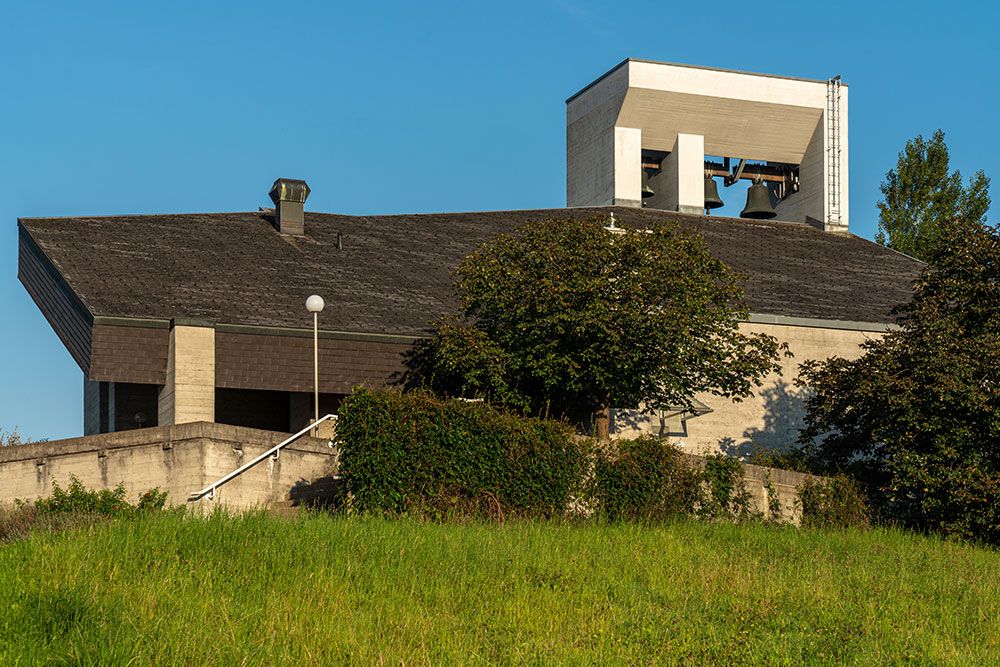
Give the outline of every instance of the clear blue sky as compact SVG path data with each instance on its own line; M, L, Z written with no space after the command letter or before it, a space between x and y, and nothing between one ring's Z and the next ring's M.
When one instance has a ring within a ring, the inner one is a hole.
M994 3L940 2L757 3L599 2L588 0L539 0L496 3L444 2L24 2L6 1L0 43L0 313L0 428L51 439L82 434L82 374L16 278L16 217L251 210L270 203L265 192L276 177L306 178L311 187L310 210L358 214L557 207L565 204L565 99L628 56L632 57L820 79L840 74L850 86L850 216L853 233L873 238L879 184L908 138L943 128L953 161L966 178L979 168L999 180L1000 12Z

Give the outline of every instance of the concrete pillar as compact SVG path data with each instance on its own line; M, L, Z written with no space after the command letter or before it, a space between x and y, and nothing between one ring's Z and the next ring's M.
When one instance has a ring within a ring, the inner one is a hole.
M662 161L660 172L650 179L650 185L655 193L647 202L648 207L680 212L700 214L704 213L704 139L703 135L678 134L674 148Z
M166 377L165 385L160 389L158 397L158 425L167 425L199 421L215 422L215 330L212 324L190 320L171 320Z
M620 206L641 207L641 130L633 128L614 127L614 193L613 204Z

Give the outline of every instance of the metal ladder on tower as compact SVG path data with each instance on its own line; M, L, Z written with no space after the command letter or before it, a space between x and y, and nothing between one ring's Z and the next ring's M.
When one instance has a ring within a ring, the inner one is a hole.
M827 225L841 225L841 125L840 107L841 91L841 77L837 75L827 81L827 105L826 109L827 131L827 174L828 178L827 203Z

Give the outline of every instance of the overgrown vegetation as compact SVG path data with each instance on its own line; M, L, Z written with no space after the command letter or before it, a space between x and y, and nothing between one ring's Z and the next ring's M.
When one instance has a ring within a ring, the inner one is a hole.
M608 521L659 521L688 517L739 521L766 517L780 520L783 508L771 486L766 509L755 510L745 486L743 463L722 455L705 456L700 467L696 457L686 457L673 444L647 436L638 439L586 444L573 437L565 424L503 413L484 403L440 399L427 392L387 393L358 389L341 406L338 430L341 441L340 470L347 483L350 511L442 517L450 516L492 519L565 516L568 506ZM808 508L817 515L848 511L827 507L827 496L821 494ZM857 497L862 506L855 511L865 512L863 498Z
M746 278L712 257L703 238L668 221L654 223L648 230L606 229L607 217L585 219L531 221L482 245L457 268L455 285L462 318L437 323L438 332L416 361L422 379L438 391L461 396L481 396L497 404L536 415L551 414L579 423L594 423L598 438L607 439L608 407L636 409L643 404L689 406L689 397L700 391L737 399L748 396L768 373L781 371L777 361L782 348L773 336L740 332L739 323L749 317L741 283Z
M41 514L76 513L110 517L117 517L134 514L138 512L161 510L165 505L167 493L156 488L150 490L139 496L138 504L133 505L128 502L124 485L120 483L114 490L88 490L77 477L72 476L69 488L65 490L53 481L53 491L51 497L36 499L32 505Z
M339 410L340 468L352 497L353 510L380 510L398 513L417 511L442 515L453 512L483 516L554 516L562 513L579 481L583 457L566 424L505 414L483 403L439 399L424 391L404 393L356 390L346 399Z
M598 517L613 521L626 520L647 522L683 518L723 519L738 521L763 518L763 514L777 518L781 516L781 505L776 496L770 499L767 511L753 511L750 495L745 488L743 466L739 461L718 454L705 457L703 468L697 469L674 444L647 436L629 440L617 440L597 449L594 455L593 475L586 486L586 496Z
M443 523L407 519L339 518L320 513L292 521L259 515L180 518L170 513L148 513L131 521L103 522L60 534L41 534L0 546L0 664L156 665L449 664L888 665L987 665L1000 663L1000 563L995 552L894 530L803 531L766 525L677 521L661 525L527 522Z
M631 440L617 440L595 451L593 475L587 488L587 496L598 516L613 521L623 520L658 521L674 518L694 516L704 495L701 488L701 475L683 460L683 455L676 447L650 437Z
M864 492L854 479L841 473L822 479L807 478L802 485L797 486L798 499L801 509L801 527L806 528L837 529L853 527L858 528L868 528L871 521L870 509Z
M140 495L137 504L128 503L124 486L120 485L113 490L88 490L76 476L71 476L70 486L65 490L54 482L52 495L32 502L17 501L13 507L0 507L0 542L21 538L35 530L57 530L75 527L110 518L119 519L132 518L163 509L167 498L167 492L154 488Z

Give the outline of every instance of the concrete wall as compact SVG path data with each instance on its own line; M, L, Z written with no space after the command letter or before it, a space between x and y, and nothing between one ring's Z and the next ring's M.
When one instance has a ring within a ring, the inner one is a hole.
M781 220L812 223L827 231L844 232L848 231L848 95L846 83L840 87L840 153L841 177L838 189L831 181L828 157L827 82L629 59L567 100L567 206L634 205L634 178L640 160L628 164L637 151L622 147L638 136L641 150L670 152L661 176L650 184L657 196L646 202L649 207L700 213L696 189L703 188L704 160L688 160L685 154L675 155L683 136L702 136L701 154L802 165L799 174L801 189L777 209ZM841 200L839 224L827 223L828 205L835 189Z
M73 474L89 489L112 489L123 483L131 501L154 486L168 492L168 504L185 506L189 494L201 489L282 441L286 434L218 424L197 422L0 448L0 503L9 503L16 499L31 500L51 494L54 481L66 489ZM294 488L303 488L334 471L337 465L336 453L327 440L304 437L283 450L277 461L266 460L222 487L214 500L204 499L190 504L204 508L221 505L239 509L286 500Z
M158 423L165 425L199 421L215 421L215 329L212 325L171 325L165 383L159 392L158 413Z
M627 70L620 69L603 79L600 89L573 105L567 105L567 206L595 206L612 205L614 201L615 174L614 167L615 148L614 127L621 104L621 99L628 87Z
M778 220L804 221L808 218L816 220L823 220L826 212L826 171L825 126L821 120L817 125L799 167L800 189L775 205Z
M767 333L786 343L794 357L781 359L782 375L772 374L765 378L762 386L754 391L755 396L737 402L709 394L699 394L695 398L704 403L713 412L682 421L671 411L656 411L649 413L627 410L613 410L611 427L613 435L624 437L647 433L679 440L686 452L697 454L723 453L736 457L746 456L756 448L767 449L783 448L794 443L803 425L805 390L794 385L800 363L810 359L824 359L835 356L856 360L861 354L860 343L881 336L881 332L845 329L758 323L743 323L740 328L743 333Z

